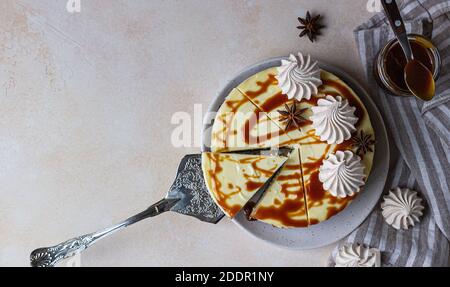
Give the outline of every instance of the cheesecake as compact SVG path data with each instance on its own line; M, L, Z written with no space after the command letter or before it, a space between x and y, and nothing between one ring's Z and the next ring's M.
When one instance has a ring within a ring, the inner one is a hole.
M252 218L279 228L304 228L326 221L342 211L362 192L371 172L375 149L375 134L366 108L355 92L341 79L329 72L319 69L317 62L300 54L296 56L292 55L279 66L262 71L245 80L231 92L219 110L212 131L212 150L215 154L208 154L203 157L210 158L203 165L205 176L209 177L208 189L221 207L223 203L223 191L217 192L217 186L226 186L231 182L240 182L242 195L237 194L235 189L231 188L224 193L240 199L237 205L233 199L224 207L232 216L236 215L251 197L252 193L245 189L245 178L238 180L240 175L236 173L229 178L225 173L211 180L213 174L207 171L215 168L213 157L225 152L235 152L268 148L290 147L293 151L279 172L273 179L261 200L257 203L251 214ZM259 179L261 184L271 177L264 176ZM246 172L253 167L246 165Z

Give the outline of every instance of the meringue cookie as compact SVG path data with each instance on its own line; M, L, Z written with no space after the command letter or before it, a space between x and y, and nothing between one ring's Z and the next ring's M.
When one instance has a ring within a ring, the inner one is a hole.
M374 248L370 249L365 247L358 244L347 244L340 248L335 260L335 267L381 267L381 255L379 250Z
M352 196L360 191L361 186L363 186L365 182L364 180L365 176L364 171L365 168L361 161L361 158L350 151L339 151L334 154L329 155L328 159L324 160L319 172L319 179L323 184L323 188L335 197L341 198L345 198L348 196Z
M402 189L398 188L390 191L389 195L384 197L384 201L381 206L383 211L382 212L384 218L386 222L393 227L398 230L408 230L410 226L414 226L416 223L420 222L420 218L423 214L424 207L422 203L422 199L417 195L417 192L412 191L408 189Z
M316 132L315 134L323 141L325 141L329 144L340 144L352 137L352 133L356 131L355 125L358 121L358 119L355 115L356 108L350 106L347 100L339 96L335 97L331 96L326 96L326 98L318 100L318 106L311 108L313 113L310 119L313 123L312 125Z
M309 100L314 95L318 94L318 87L322 85L321 74L317 61L312 62L309 55L305 58L300 52L297 57L291 53L289 60L282 60L282 64L278 69L278 74L276 77L279 86L284 94L288 96L289 100L295 99L299 101L304 99Z

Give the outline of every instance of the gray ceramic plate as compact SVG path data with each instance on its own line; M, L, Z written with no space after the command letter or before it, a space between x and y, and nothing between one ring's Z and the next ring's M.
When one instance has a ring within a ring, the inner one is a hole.
M378 202L383 191L386 181L389 168L389 157L390 153L386 129L382 117L373 101L364 89L346 73L330 65L322 64L321 68L335 74L353 88L367 108L377 137L376 154L374 158L373 169L363 192L343 211L329 220L309 228L301 229L281 229L259 222L249 222L241 212L233 221L238 225L256 237L265 241L281 247L298 250L314 249L332 244L344 238L357 228L367 218ZM279 57L259 63L245 70L232 80L219 94L208 110L210 118L206 118L203 133L203 147L203 151L207 151L211 141L211 128L213 123L214 115L223 103L228 94L243 81L255 74L266 69L280 65L283 58Z

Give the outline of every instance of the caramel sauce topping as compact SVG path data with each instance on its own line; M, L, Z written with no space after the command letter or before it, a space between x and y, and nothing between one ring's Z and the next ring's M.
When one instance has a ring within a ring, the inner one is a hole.
M273 85L278 85L278 82L275 75L271 74L270 74L268 79L266 81L262 82L257 82L258 87L259 85L259 90L255 91L246 91L245 94L252 100L267 92L270 86Z
M287 227L294 227L300 228L308 226L308 220L296 220L291 217L298 215L306 215L306 208L303 200L293 199L288 199L284 201L282 207L262 207L258 209L256 216L259 220L273 220L277 221L281 223Z
M248 181L246 184L246 189L249 191L255 191L259 189L263 186L263 183L254 182L252 181Z
M281 131L277 131L270 133L261 135L257 134L256 136L252 135L251 131L259 124L261 119L260 117L265 114L261 113L258 113L253 115L248 119L247 119L243 127L244 141L247 144L260 144L270 140L277 137L282 133Z
M282 202L276 198L273 204L276 204L269 207L259 206L255 214L255 218L262 220L273 220L278 222L287 227L297 227L299 228L308 226L306 207L304 199L305 194L304 193L301 172L301 165L287 165L282 168L292 171L299 171L295 173L287 175L279 175L276 179L277 184L279 184L281 188L280 193L284 195L285 198ZM293 217L301 217L306 219L296 219Z
M275 75L269 73L267 81L261 82L257 82L259 89L255 91L245 91L245 95L253 101L258 102L258 106L263 112L268 113L276 112L279 110L283 110L286 104L289 106L295 104L296 102L292 100L289 100L288 96L280 92L274 95L267 99L263 102L257 101L258 97L259 97L267 92L271 86L277 86L278 82ZM312 124L312 122L308 120L299 124L299 128ZM298 129L294 124L287 130L283 133L288 133Z

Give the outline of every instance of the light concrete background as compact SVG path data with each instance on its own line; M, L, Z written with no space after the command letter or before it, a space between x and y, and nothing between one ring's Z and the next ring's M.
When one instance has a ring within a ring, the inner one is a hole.
M302 51L342 68L361 81L363 77L353 38L353 29L372 15L366 8L367 0L209 0L81 0L81 12L72 14L66 11L66 0L1 0L0 5L0 266L27 266L30 251L37 247L49 245L108 226L144 209L162 197L172 182L177 165L184 154L198 152L200 148L173 148L171 134L175 126L171 124L172 114L181 111L193 114L195 104L203 104L204 110L230 78L245 67L264 59L297 51ZM81 265L89 266L323 266L333 246L311 251L290 251L280 249L254 239L227 220L215 226L173 214L169 214L141 223L105 240L82 254ZM327 28L317 44L298 38L297 17L305 14L306 10L323 14Z

